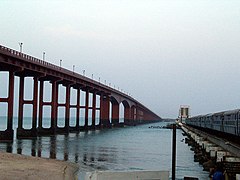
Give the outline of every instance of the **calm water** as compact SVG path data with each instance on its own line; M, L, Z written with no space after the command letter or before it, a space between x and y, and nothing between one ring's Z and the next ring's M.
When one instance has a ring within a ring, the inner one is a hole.
M80 167L79 178L83 172L99 170L103 171L107 170L112 171L145 170L166 170L171 171L171 146L172 130L164 129L158 129L148 128L152 125L157 126L162 126L167 123L161 122L153 124L132 127L118 128L98 131L80 132L79 134L71 133L67 136L65 135L59 135L52 137L41 137L36 140L14 140L13 144L0 143L0 150L15 153L19 153L27 155L39 156L49 158L55 158L61 160L65 160L79 164ZM197 163L193 162L193 158L194 154L186 144L180 140L184 139L181 130L177 130L177 162L176 173L177 179L183 179L184 176L190 176L197 177L201 180L205 180L208 179L208 173L202 171L202 167ZM14 126L16 127L16 122Z

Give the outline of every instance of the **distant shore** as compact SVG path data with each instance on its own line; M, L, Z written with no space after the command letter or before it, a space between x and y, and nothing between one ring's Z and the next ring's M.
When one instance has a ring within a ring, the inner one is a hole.
M0 151L0 175L1 173L0 179L8 180L27 179L32 180L30 179L38 180L42 179L57 180L62 180L69 179L67 180L77 179L77 175L78 167L76 164L71 163L58 160L49 159L36 157L27 156L23 155L7 153L3 152Z

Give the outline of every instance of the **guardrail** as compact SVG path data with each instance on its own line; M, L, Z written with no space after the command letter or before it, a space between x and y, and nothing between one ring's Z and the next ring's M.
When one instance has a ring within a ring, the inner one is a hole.
M16 56L29 62L40 64L48 68L50 67L51 68L57 71L61 71L61 73L64 73L71 76L82 79L90 83L94 83L94 84L104 88L108 90L110 90L114 92L122 95L132 100L136 101L135 99L124 93L99 82L96 81L85 76L83 76L79 74L64 68L50 63L45 61L31 56L20 52L6 47L1 45L0 46L0 51L6 52L11 55Z

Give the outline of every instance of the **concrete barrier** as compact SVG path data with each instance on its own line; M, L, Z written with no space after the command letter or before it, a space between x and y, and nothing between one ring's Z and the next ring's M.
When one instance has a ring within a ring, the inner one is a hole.
M87 172L85 176L84 180L122 180L151 180L169 180L169 171L134 171L128 172L130 171L124 172L117 172L101 171L98 171L94 172Z

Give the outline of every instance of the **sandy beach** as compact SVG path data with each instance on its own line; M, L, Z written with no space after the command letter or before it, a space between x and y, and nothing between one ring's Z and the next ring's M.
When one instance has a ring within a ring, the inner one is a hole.
M76 164L71 163L57 160L41 158L22 155L0 152L0 179L9 180L25 179L30 180L32 179L37 180L43 179L56 180L65 180L77 179L77 175L78 167Z

